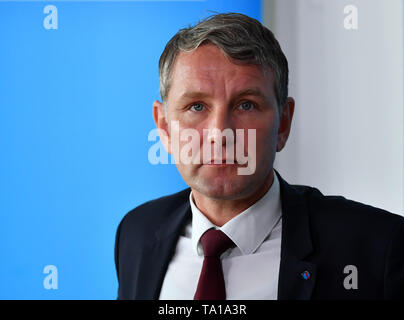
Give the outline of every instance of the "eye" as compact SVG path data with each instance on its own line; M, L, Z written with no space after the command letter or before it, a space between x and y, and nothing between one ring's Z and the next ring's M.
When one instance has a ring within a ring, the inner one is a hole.
M252 102L246 101L242 103L239 106L240 109L246 111L248 111L254 108L254 104Z
M196 104L191 105L190 109L194 111L199 112L203 110L204 107L205 106L199 103L194 103Z

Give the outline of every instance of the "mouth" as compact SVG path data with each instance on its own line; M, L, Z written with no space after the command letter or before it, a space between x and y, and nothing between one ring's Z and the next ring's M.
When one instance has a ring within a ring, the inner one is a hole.
M204 165L219 166L226 166L233 165L237 164L237 161L233 160L232 163L226 163L226 159L214 159L209 161L203 164L206 164Z

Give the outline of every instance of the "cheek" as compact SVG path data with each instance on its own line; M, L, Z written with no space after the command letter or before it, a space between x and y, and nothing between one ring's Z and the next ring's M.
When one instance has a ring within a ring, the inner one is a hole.
M202 151L202 130L198 130L197 128L193 127L183 126L185 125L181 122L175 126L171 132L171 147L179 170L191 170L185 167L190 167L195 164L199 164L200 160L200 154Z
M177 113L177 118L183 128L193 128L199 130L198 128L202 127L206 121L207 119L207 114L206 112L202 112L198 113L196 112L186 111L178 114Z
M277 138L277 128L276 123L270 126L264 126L260 127L255 130L255 149L257 162L265 162L272 159L276 152ZM248 150L248 145L245 149ZM248 141L251 142L253 141Z

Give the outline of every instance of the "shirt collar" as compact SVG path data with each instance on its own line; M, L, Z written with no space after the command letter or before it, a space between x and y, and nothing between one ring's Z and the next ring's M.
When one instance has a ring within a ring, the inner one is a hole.
M204 232L211 228L221 229L236 245L241 250L242 254L251 254L255 252L270 233L275 226L281 216L281 209L280 188L278 178L274 172L274 180L270 188L264 196L251 206L230 220L220 228L215 225L197 208L193 200L191 190L189 198L192 214L192 247L195 253L203 256L203 252L199 241Z

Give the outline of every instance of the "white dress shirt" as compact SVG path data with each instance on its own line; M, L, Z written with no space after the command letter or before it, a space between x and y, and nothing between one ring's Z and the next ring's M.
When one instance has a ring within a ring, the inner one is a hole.
M215 226L195 205L191 191L189 199L192 213L192 220L186 225L183 233L179 238L174 255L168 266L162 286L159 299L164 300L176 299L181 300L192 300L196 290L204 258L200 239L204 232L213 227L222 230L237 246L226 250L221 257L227 300L260 299L277 300L279 267L280 263L282 216L279 182L274 172L274 180L270 188L264 196L251 206L230 220L221 227Z

